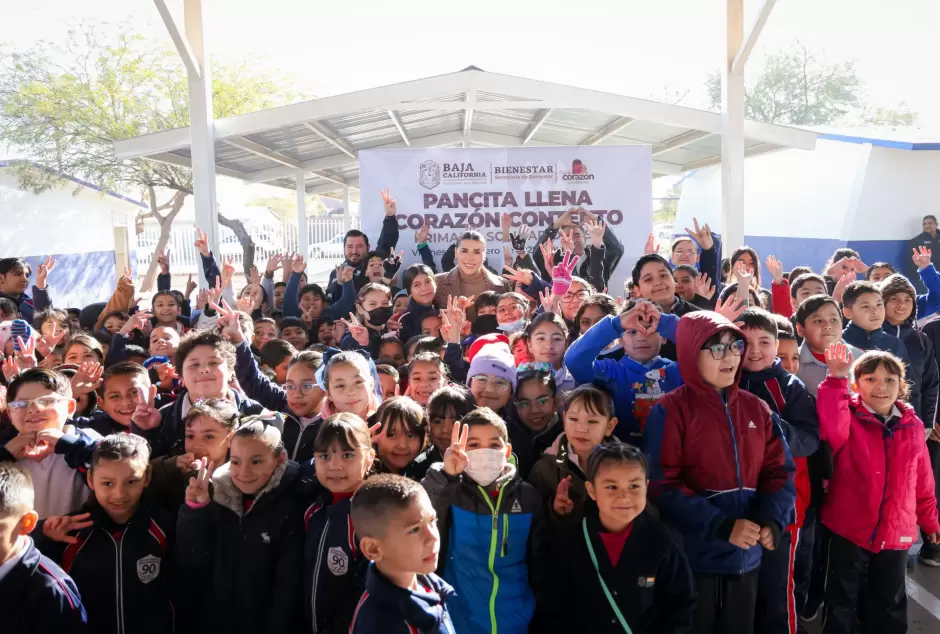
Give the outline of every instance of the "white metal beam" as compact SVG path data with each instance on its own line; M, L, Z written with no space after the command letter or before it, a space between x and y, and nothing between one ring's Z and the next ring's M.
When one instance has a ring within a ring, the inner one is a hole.
M304 173L302 169L298 169L295 176L296 180L296 192L298 240L298 247L305 260L310 256L308 240L305 200L307 193L305 187Z
M333 132L327 129L324 125L317 121L308 121L303 123L303 125L318 135L326 141L350 157L356 159L358 154L346 141L340 138Z
M406 146L410 147L411 143L408 136L405 128L397 112L393 110L388 110L388 114L399 133Z
M312 175L323 180L334 183L341 186L347 186L348 184L346 180L339 176L330 172L322 171L309 171Z
M231 137L223 141L227 144L289 167L296 168L300 168L300 162L287 156L282 153L250 140L242 137Z
M553 109L547 108L539 112L535 119L532 121L523 133L522 138L522 145L527 144L538 130L551 115Z
M347 185L342 188L343 200L344 218L344 231L348 232L351 228L352 216L350 205L350 189Z
M755 145L745 148L744 153L745 158L762 154L766 154L783 149L772 144L766 143L760 143ZM714 156L681 165L681 172L685 172L713 165L720 164L722 161L720 156Z
M691 130L665 141L657 145L652 148L652 155L654 156L682 147L706 137L711 136L710 132L695 130Z
M726 54L722 66L722 110L721 114L722 130L721 166L722 222L721 234L724 254L728 255L731 251L744 244L744 131L745 101L743 68L733 71L733 63L743 44L743 0L726 0Z
M154 0L155 5L184 65L187 71L187 76L198 78L201 72L201 67L194 54L186 37L181 31L174 17L167 6L165 0Z
M636 120L629 117L618 117L618 118L584 139L579 145L595 145L620 131L628 126Z
M463 135L465 139L468 139L472 128L472 122L474 111L473 105L476 101L477 92L476 89L471 89L467 91L464 113L463 116ZM466 147L468 141L464 141L462 146Z
M745 65L763 30L775 5L777 0L764 0L762 5L759 11L747 32L744 42L735 56L732 63L732 72L743 74Z
M189 158L169 153L163 153L150 156L146 159L159 162L186 168L192 169L192 162ZM219 166L216 166L216 172L217 174L239 179L244 180L248 178L249 174Z

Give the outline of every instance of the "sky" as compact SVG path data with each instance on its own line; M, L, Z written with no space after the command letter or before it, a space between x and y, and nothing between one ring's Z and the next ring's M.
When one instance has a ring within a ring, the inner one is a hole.
M278 69L293 75L311 93L324 96L455 71L473 65L488 71L548 80L638 97L663 97L666 88L681 93L691 90L684 105L706 106L703 82L708 72L718 67L722 56L724 8L723 0L465 0L457 3L438 0L362 0L328 3L299 0L204 0L208 44L213 55ZM854 60L873 105L892 107L902 100L921 116L920 128L940 132L940 83L935 80L940 51L935 25L940 24L940 3L930 0L783 0L778 2L755 50L750 70L757 72L763 55L801 41L833 62ZM80 21L126 22L131 28L170 42L154 4L145 0L34 0L7 4L0 26L0 41L20 49L42 38L59 38ZM745 0L746 27L762 1ZM182 0L167 0L171 10L182 16Z

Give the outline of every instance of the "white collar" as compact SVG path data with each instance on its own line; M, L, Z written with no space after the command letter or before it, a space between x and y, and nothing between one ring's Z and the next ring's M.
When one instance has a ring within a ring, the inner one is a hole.
M892 409L887 419L890 419L894 417L901 418L902 414L896 404L892 404ZM877 416L880 416L873 408L863 401L861 401L862 405L871 413Z

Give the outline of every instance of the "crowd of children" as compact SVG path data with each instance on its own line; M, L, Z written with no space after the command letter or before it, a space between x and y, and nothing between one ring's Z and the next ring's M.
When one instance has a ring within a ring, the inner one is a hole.
M698 222L661 257L651 237L623 292L605 289L624 249L602 222L584 209L571 209L530 245L531 230L503 224L504 271L488 269L484 236L468 230L436 264L423 227L415 237L423 263L402 268L394 199L386 190L383 230L373 251L369 236L353 229L344 238L344 259L325 289L306 281L303 256L274 256L235 297L230 290L234 267L216 262L202 233L196 239L210 290L171 290L168 259L160 257L159 289L147 310L138 309L129 272L106 303L63 310L45 281L56 262L48 257L38 268L30 297L28 264L0 258L0 295L3 395L0 428L0 603L5 631L136 634L189 632L522 634L528 632L795 634L817 620L826 634L907 632L905 576L916 543L922 564L940 566L936 477L940 464L938 349L940 278L924 248L912 254L920 279L911 281L882 261L868 267L852 249L838 249L817 273L805 265L787 272L774 254L764 261L773 280L762 289L758 254L748 246L734 250L725 267L718 238Z

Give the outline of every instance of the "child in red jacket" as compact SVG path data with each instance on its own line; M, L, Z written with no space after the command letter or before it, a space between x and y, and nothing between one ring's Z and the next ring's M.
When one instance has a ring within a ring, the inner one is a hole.
M883 634L907 632L905 574L908 550L917 539L917 526L922 527L931 543L937 543L940 537L934 481L926 445L924 424L904 401L907 393L903 362L888 352L870 350L852 364L852 355L845 344L831 344L825 355L829 375L819 387L817 400L821 437L833 451L834 468L820 520L832 532L826 593L824 634L856 632L860 586L868 583L862 631ZM854 393L849 390L850 370Z

